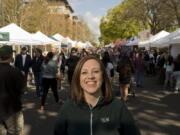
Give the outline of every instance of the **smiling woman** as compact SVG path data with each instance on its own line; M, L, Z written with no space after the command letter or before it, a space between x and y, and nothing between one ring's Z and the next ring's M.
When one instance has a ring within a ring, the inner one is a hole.
M140 133L134 122L133 118L123 102L118 99L112 97L112 92L111 85L104 67L101 61L97 58L93 56L84 56L78 63L75 69L73 76L71 87L71 94L72 98L63 105L61 109L59 118L55 126L54 135L140 135Z
M112 91L111 87L110 82L107 75L103 65L101 61L97 58L93 56L87 56L83 58L82 58L77 65L73 76L73 80L71 86L71 95L73 100L77 103L82 101L87 102L87 103L92 105L91 102L95 102L93 101L96 100L101 96L103 96L106 102L110 101L112 98ZM89 100L92 98L94 100Z

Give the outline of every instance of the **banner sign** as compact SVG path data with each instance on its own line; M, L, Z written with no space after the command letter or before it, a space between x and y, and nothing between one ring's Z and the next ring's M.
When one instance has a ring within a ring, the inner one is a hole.
M0 41L9 41L9 32L0 32Z

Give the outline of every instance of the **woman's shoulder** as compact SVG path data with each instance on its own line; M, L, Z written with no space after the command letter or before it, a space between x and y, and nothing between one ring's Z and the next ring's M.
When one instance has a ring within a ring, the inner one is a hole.
M71 100L66 100L63 105L65 107L73 106L74 104L75 103Z
M114 108L118 108L121 109L125 104L123 101L115 97L114 97L111 102L111 104Z

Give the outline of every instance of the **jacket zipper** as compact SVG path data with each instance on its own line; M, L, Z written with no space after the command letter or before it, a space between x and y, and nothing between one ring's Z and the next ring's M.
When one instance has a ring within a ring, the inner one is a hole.
M92 128L93 124L93 108L89 103L90 115L90 135L93 135L93 126ZM99 95L97 102L99 101L100 97Z
M93 123L93 112L92 111L93 107L89 104L90 114L90 135L93 135L93 127L92 129Z
M93 135L93 127L92 129L93 123L93 114L91 109L90 118L90 135Z

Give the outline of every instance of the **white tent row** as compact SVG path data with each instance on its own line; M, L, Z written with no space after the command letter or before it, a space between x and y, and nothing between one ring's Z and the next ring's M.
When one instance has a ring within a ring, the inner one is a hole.
M9 34L9 41L0 41L0 44L17 45L31 45L31 50L33 45L46 45L48 44L61 45L61 43L67 44L69 48L78 46L78 47L82 48L86 48L93 47L91 43L89 42L84 43L80 41L74 41L68 37L64 38L62 35L58 34L56 34L52 36L55 40L52 39L47 36L41 32L39 31L33 34L30 33L26 31L20 27L13 23L1 28L0 27L0 32L8 32Z
M69 48L75 47L80 48L90 48L94 46L88 41L84 43L80 41L75 41L73 40L69 37L64 37L58 33L52 36L52 37L57 40L61 42L61 43L65 45Z
M54 45L58 47L60 50L60 44L61 46L60 42L58 42L50 38L41 32L40 31L36 32L38 33L32 34L26 31L20 27L13 23L11 24L10 24L1 28L0 27L0 32L4 32L9 33L9 41L0 41L0 45L1 44L13 45L13 49L16 45L27 45L31 46L31 50L30 52L32 57L32 46L36 45L47 45L49 44ZM46 50L46 46L45 47Z
M111 47L112 48L115 46L113 45L115 44L111 43L106 45L103 47L107 48Z
M84 42L86 43L80 41L76 43L75 46L72 47L82 48L86 48L85 49L89 48L93 48L94 46L88 41Z
M180 28L175 31L164 37L160 39L155 42L154 41L155 46L160 48L165 47L167 47L171 45L172 44L176 44L180 43Z
M127 46L134 46L139 44L139 40L136 36L134 39L129 41L126 45Z
M146 46L151 47L156 47L156 41L157 41L169 35L170 33L163 30L153 36L149 38L149 40L139 42L139 47L148 47Z
M65 38L63 36L58 33L57 33L52 36L52 37L58 41L63 42L61 41Z
M42 42L34 38L33 37L31 34L18 26L16 24L12 23L13 24L10 24L4 27L0 28L0 32L8 32L9 34L9 41L0 41L0 43L5 43L11 45L37 45L42 44Z
M58 33L56 33L56 34L52 36L52 37L58 41L59 41L63 44L65 44L68 48L72 48L70 47L74 46L74 44L78 41L74 41L68 37L64 37Z
M47 36L41 32L39 31L34 34L32 34L26 31L20 27L13 23L11 24L10 24L4 27L0 28L0 32L8 32L9 34L9 41L0 41L1 44L16 45L43 45L52 44L59 45L60 43L52 39L51 39Z
M33 34L32 33L33 38L34 38L42 42L42 45L52 44L56 45L60 45L60 42L58 42L50 38L41 32L39 31L37 32Z

